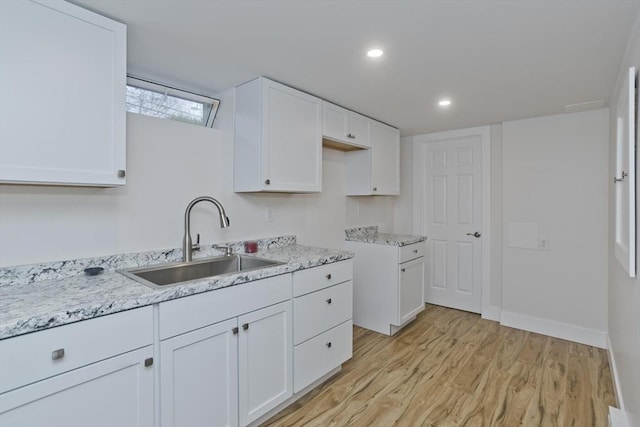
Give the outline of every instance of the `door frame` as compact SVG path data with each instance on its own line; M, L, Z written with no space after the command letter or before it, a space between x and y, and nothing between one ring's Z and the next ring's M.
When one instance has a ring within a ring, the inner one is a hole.
M424 185L426 177L426 144L454 138L477 136L481 137L482 157L482 241L481 245L482 257L481 300L481 314L484 319L500 321L500 311L491 306L491 178L491 135L490 126L484 126L471 128L413 136L413 153L413 229L415 234L426 235L424 220L426 209L426 201L424 195Z

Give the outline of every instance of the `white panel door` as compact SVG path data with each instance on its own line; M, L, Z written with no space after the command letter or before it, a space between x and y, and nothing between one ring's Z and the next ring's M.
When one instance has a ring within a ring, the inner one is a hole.
M237 322L240 326L239 337L239 397L240 425L244 426L254 421L292 396L293 383L292 374L293 370L292 355L293 351L292 338L292 301L286 301L239 317Z
M425 285L425 302L480 313L481 311L482 256L482 169L481 136L466 136L435 141L426 144L425 205L425 231L428 238L427 243L430 247Z
M234 318L162 341L160 345L161 357L160 385L161 389L161 427L197 426L229 427L238 425L238 403L237 354L238 350L237 333L237 319Z

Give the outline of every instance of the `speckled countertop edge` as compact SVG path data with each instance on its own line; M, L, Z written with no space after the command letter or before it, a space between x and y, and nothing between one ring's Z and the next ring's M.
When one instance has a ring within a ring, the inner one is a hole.
M368 226L366 227L351 228L345 230L345 240L349 241L384 245L395 246L404 246L427 240L425 236L407 235L403 234L383 233L379 232L377 226Z
M286 264L256 270L224 275L157 290L143 285L116 272L111 271L97 276L90 277L85 275L27 283L9 284L0 287L0 340L16 336L122 311L235 285L353 258L353 253L348 251L319 248L292 244L284 246L262 249L251 255L283 262Z

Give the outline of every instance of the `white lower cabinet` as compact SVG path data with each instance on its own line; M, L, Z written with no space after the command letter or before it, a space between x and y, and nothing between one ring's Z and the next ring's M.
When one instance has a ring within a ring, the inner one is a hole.
M154 418L153 321L151 306L63 326L0 341L0 426L23 427L39 426L58 427L93 426L152 427Z
M235 427L258 423L301 396L296 394L336 369L352 356L352 260L331 264L176 299L158 304L0 341L0 426L23 427L44 426L51 427L112 426L125 427Z
M292 364L292 317L291 300L238 317L238 322L240 326L239 337L239 393L240 425L244 426L270 411L293 395Z
M299 392L352 357L352 346L353 324L351 319L309 340L294 347L295 380L294 385L295 392Z
M392 335L409 322L420 312L424 310L424 261L425 243L421 242L402 246L398 246L351 241L346 241L346 249L355 252L354 263L354 307L353 320L355 325L388 335Z
M293 395L292 362L292 326L291 275L287 274L162 303L159 311L160 333L160 379L161 427L204 426L245 426L273 409Z
M294 392L297 393L305 389L352 357L353 265L351 260L336 263L313 268L293 273L294 315Z
M421 312L424 308L424 256L419 258L403 263L398 266L399 271L398 276L398 319L396 325L402 325L414 318L417 313Z
M153 368L145 366L145 359L153 357L153 348L151 346L127 353L32 384L0 396L0 426L21 427L44 426L51 427L119 426L126 427L153 427Z
M235 332L237 329L237 319L234 318L162 341L160 346L161 368L161 427L202 426L238 426L238 380L237 376L238 358L238 347Z

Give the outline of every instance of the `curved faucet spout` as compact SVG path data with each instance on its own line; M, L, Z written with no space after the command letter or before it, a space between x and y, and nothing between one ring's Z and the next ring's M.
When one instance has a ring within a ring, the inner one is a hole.
M186 263L192 260L192 241L190 233L190 216L192 208L199 202L206 201L215 205L219 213L220 221L220 227L225 228L229 226L230 222L222 205L222 204L212 197L204 196L200 196L191 201L188 205L185 211L184 222L183 254L183 259Z

